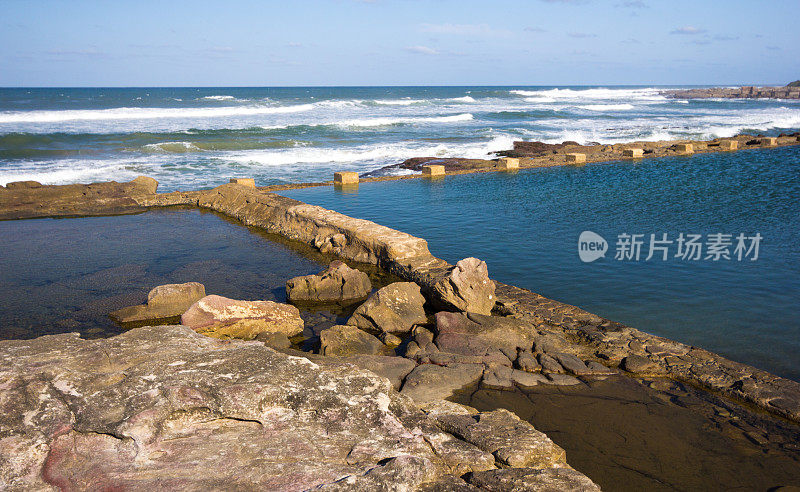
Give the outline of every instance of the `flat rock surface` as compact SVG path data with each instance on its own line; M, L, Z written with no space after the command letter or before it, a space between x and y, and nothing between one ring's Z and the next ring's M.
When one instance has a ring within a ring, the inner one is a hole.
M215 295L209 295L194 303L181 317L181 323L200 333L217 338L229 338L252 339L261 333L282 333L289 337L297 335L303 332L304 323L297 308L291 305L268 301L247 301L235 300Z
M495 459L481 447L442 431L435 421L394 390L387 379L348 365L320 366L304 358L280 354L258 342L224 341L208 338L180 325L138 328L108 339L83 340L72 334L47 336L32 340L0 341L0 489L81 490L92 489L181 490L306 490L316 487L355 490L412 490L426 483L468 473L495 469Z

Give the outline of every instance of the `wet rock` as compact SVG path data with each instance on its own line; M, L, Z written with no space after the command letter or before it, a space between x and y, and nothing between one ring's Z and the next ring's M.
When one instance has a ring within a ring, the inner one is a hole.
M515 385L519 386L521 388L526 389L531 388L540 384L550 384L549 379L540 373L532 373L515 369L512 371L511 378Z
M513 388L514 384L511 378L513 369L505 366L498 366L485 369L481 383L482 388L501 390L509 390Z
M609 375L614 374L617 372L612 369L607 367L600 363L595 361L589 361L586 365L592 375Z
M645 357L637 355L629 355L622 360L621 367L625 370L632 373L647 373L656 367L656 364L651 360Z
M320 354L328 356L343 356L355 354L379 354L384 347L383 343L374 336L356 327L347 325L337 325L320 332Z
M548 467L565 463L565 451L551 441L544 433L540 432L508 410L500 409L474 416L462 415L445 415L436 417L442 429L470 443L487 452L492 453L501 464L513 467Z
M372 290L372 286L367 274L349 267L341 261L332 261L327 269L316 275L309 275L292 278L286 282L287 299L291 302L313 302L346 303L366 298Z
M443 311L436 314L436 329L437 333L435 342L441 351L469 355L485 356L492 350L502 350L508 352L516 353L518 349L531 348L531 338L535 333L529 325L519 320L493 316L488 316L471 313L455 313Z
M408 333L414 324L426 324L427 320L424 309L425 298L421 294L419 286L412 282L396 282L382 288L373 294L360 306L356 310L348 321L348 325L356 326L364 330L393 333Z
M143 176L125 183L109 182L88 184L52 185L42 185L33 181L9 183L4 187L0 187L0 220L40 217L108 215L140 212L146 209L138 203L138 198L147 195L154 195L158 184L156 180Z
M412 490L424 483L494 468L494 456L440 429L438 423L392 389L388 380L347 364L317 365L304 358L279 353L256 342L214 340L178 325L134 329L110 339L84 340L73 334L47 336L32 340L0 341L0 429L0 488L11 490L158 490L304 490L327 486L334 489L345 486L358 490Z
M520 492L600 492L600 488L584 475L569 467L561 468L510 468L477 472L472 473L468 478L470 484L481 490L496 492L505 492L509 491Z
M561 386L570 386L575 385L582 384L580 380L572 376L564 374L551 373L546 375L547 379L548 379L550 384Z
M452 396L453 392L475 384L481 379L483 372L483 366L478 364L465 364L456 363L446 366L441 366L430 364L419 365L407 376L400 393L410 397L419 403L423 403L435 400L445 399Z
M131 323L164 319L180 316L196 302L205 296L205 288L202 284L195 282L190 282L179 284L169 284L158 286L151 290L148 295L147 304L127 307L112 312L108 315L117 323Z
M555 358L547 354L539 354L539 362L542 368L542 371L550 373L563 373L564 371L563 367L558 363Z
M531 352L525 351L520 351L516 360L516 367L524 371L531 372L537 372L541 370L542 366L538 362L535 357Z
M467 258L459 261L446 276L441 279L433 286L432 293L436 303L447 309L489 315L495 304L495 283L489 279L488 270L486 263L476 258Z
M216 338L236 338L248 340L254 338L261 333L283 333L289 338L302 333L304 324L297 308L293 306L269 301L247 301L235 300L215 295L209 295L194 303L181 317L182 324L202 334Z
M278 350L284 350L291 347L291 343L288 337L283 333L277 333L263 332L256 335L255 340L264 343L268 347Z

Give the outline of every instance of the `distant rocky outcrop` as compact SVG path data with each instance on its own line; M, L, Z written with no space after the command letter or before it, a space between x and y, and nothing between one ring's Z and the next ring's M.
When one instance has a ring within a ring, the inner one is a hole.
M475 485L487 490L600 490L586 477L567 466L563 449L529 424L504 409L483 413L451 403L434 405L426 413L394 389L389 380L334 358L331 364L315 363L305 358L281 354L257 342L214 340L179 325L135 329L110 339L82 340L76 334L52 335L30 340L0 341L0 483L2 490L475 490Z
M787 84L787 87L794 88L800 87L800 80L797 80Z
M800 84L796 85L794 82L784 87L765 87L745 86L734 88L709 88L682 90L674 90L662 91L663 94L669 97L684 99L692 99L715 98L731 99L748 98L800 99Z

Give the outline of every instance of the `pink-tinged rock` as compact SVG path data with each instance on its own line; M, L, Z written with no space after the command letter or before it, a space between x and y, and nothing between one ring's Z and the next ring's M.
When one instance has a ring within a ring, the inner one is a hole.
M146 321L158 320L180 316L194 303L206 296L204 285L196 282L189 282L181 284L168 284L155 287L148 293L148 300L146 304L126 307L110 313L110 317L120 323L134 323Z
M234 338L251 340L261 333L281 333L290 338L303 332L304 323L296 307L271 301L249 301L235 300L215 295L209 295L194 303L181 317L182 324L202 334L216 338Z
M332 261L328 268L317 275L311 275L295 277L286 282L286 290L288 299L292 302L313 302L344 303L364 299L370 294L372 287L368 275L358 270L349 267L341 261Z
M487 266L485 262L473 257L460 260L451 271L434 285L432 292L436 302L446 309L489 315L495 304L495 283L489 279Z

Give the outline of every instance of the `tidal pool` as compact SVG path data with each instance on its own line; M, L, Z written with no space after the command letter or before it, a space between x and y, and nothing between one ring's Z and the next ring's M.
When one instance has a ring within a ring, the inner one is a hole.
M150 289L158 285L196 281L204 284L207 293L238 299L285 301L285 281L291 277L320 272L331 259L307 247L242 225L214 213L187 209L162 209L137 215L60 219L42 219L0 222L0 339L31 338L47 334L77 331L84 337L105 337L120 333L123 329L108 318L108 313L125 306L144 303ZM343 310L301 311L311 338L321 329L343 320ZM377 287L381 286L381 273L369 270Z
M655 334L696 345L792 379L800 380L800 319L796 314L800 287L800 146L591 165L523 170L514 174L496 173L448 176L434 181L422 179L366 183L354 190L322 187L285 191L280 194L407 232L426 239L433 254L452 262L471 255L486 260L492 277ZM594 231L609 243L606 256L588 264L579 260L578 239L583 231ZM621 234L643 234L640 259L615 259L617 242ZM703 248L699 261L677 258L679 235L700 234ZM730 259L706 259L712 234L731 234ZM735 252L737 235L761 236L758 259L752 262L754 251L739 261ZM659 249L649 261L650 235L671 240L665 261Z

